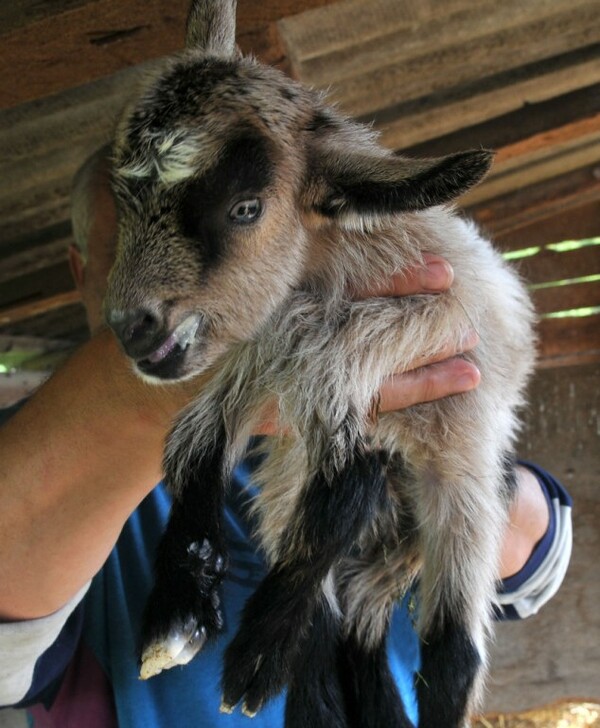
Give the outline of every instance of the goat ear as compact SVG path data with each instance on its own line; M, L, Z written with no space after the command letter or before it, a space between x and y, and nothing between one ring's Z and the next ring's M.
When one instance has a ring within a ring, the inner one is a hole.
M315 160L313 183L313 205L322 214L332 217L348 215L380 215L421 210L453 200L481 181L488 171L493 161L493 153L486 150L475 150L462 152L439 158L425 159L414 159L398 156L377 156L365 154L346 155L336 152L326 151Z
M235 42L236 0L193 0L187 20L186 31L186 48L192 49L197 48L210 54L222 57L233 57L236 53Z

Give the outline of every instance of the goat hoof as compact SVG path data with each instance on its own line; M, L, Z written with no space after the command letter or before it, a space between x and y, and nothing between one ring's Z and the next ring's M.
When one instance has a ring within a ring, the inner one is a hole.
M198 626L195 619L191 618L179 629L172 629L164 639L154 641L145 647L141 657L140 678L145 680L157 675L162 671L178 665L186 665L201 650L207 640L207 632L205 626Z
M145 680L177 665L186 665L203 647L207 640L217 635L223 627L223 619L218 592L214 590L208 598L199 597L191 591L187 591L188 603L185 608L180 610L172 601L172 595L156 594L151 597L147 605L142 633L142 646L140 662L140 677Z
M253 718L255 717L260 709L260 705L258 708L254 709L250 709L245 702L242 707L242 712L246 717Z

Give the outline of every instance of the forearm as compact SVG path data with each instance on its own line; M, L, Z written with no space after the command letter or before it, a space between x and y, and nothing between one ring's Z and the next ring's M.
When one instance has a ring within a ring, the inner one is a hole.
M163 444L172 418L186 398L173 390L155 389L134 376L129 363L119 350L110 333L104 331L82 347L0 432L0 486L2 490L2 508L0 512L0 617L6 619L27 619L49 614L62 606L96 573L110 552L127 517L160 479Z
M501 554L500 576L504 579L517 573L525 566L535 546L545 534L549 524L550 516L547 503L537 478L525 467L519 465L516 467L517 489L515 499L509 511L509 522Z

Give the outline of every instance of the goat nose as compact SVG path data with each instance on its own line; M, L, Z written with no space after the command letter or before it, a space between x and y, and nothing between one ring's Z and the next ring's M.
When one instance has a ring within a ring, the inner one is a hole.
M160 327L160 323L157 316L152 311L145 309L140 309L125 311L114 309L108 311L106 317L108 323L120 340L129 356L136 356L147 349L156 337Z

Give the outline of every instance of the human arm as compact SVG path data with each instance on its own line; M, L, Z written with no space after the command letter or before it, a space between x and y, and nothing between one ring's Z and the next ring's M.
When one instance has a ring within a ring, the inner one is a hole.
M517 486L514 499L509 510L509 522L502 548L500 566L500 578L505 579L518 573L526 564L536 544L542 539L548 528L550 521L550 513L540 483L532 471L521 465L516 465L515 472Z
M173 385L162 387L148 385L135 376L112 336L103 331L82 347L0 432L0 472L3 506L0 516L0 577L4 586L0 599L0 619L29 619L53 613L75 595L102 565L129 514L160 479L163 443L174 415L190 399L192 387ZM381 391L381 411L390 411L476 387L480 378L476 368L450 351L440 352L438 363L417 362L415 369L403 375L390 378ZM414 292L441 292L452 284L452 270L444 261L429 255L427 266L394 278L370 292L379 295L407 295ZM525 513L536 506L535 498L521 499L515 517L519 523L535 517ZM514 550L524 554L527 550L526 538L519 538ZM477 338L465 343L465 349L474 346ZM515 557L506 555L511 568Z
M82 347L25 405L0 431L0 480L2 491L2 508L0 512L0 584L0 618L7 620L31 619L50 614L70 600L98 570L108 555L127 517L160 479L163 442L173 417L191 395L182 387L152 387L137 378L109 332L102 332Z
M509 522L506 532L501 567L502 580L499 584L497 598L497 614L501 619L521 619L536 614L554 595L561 585L569 564L572 547L572 498L559 481L537 464L523 461L516 466L517 486L516 496L509 514Z

